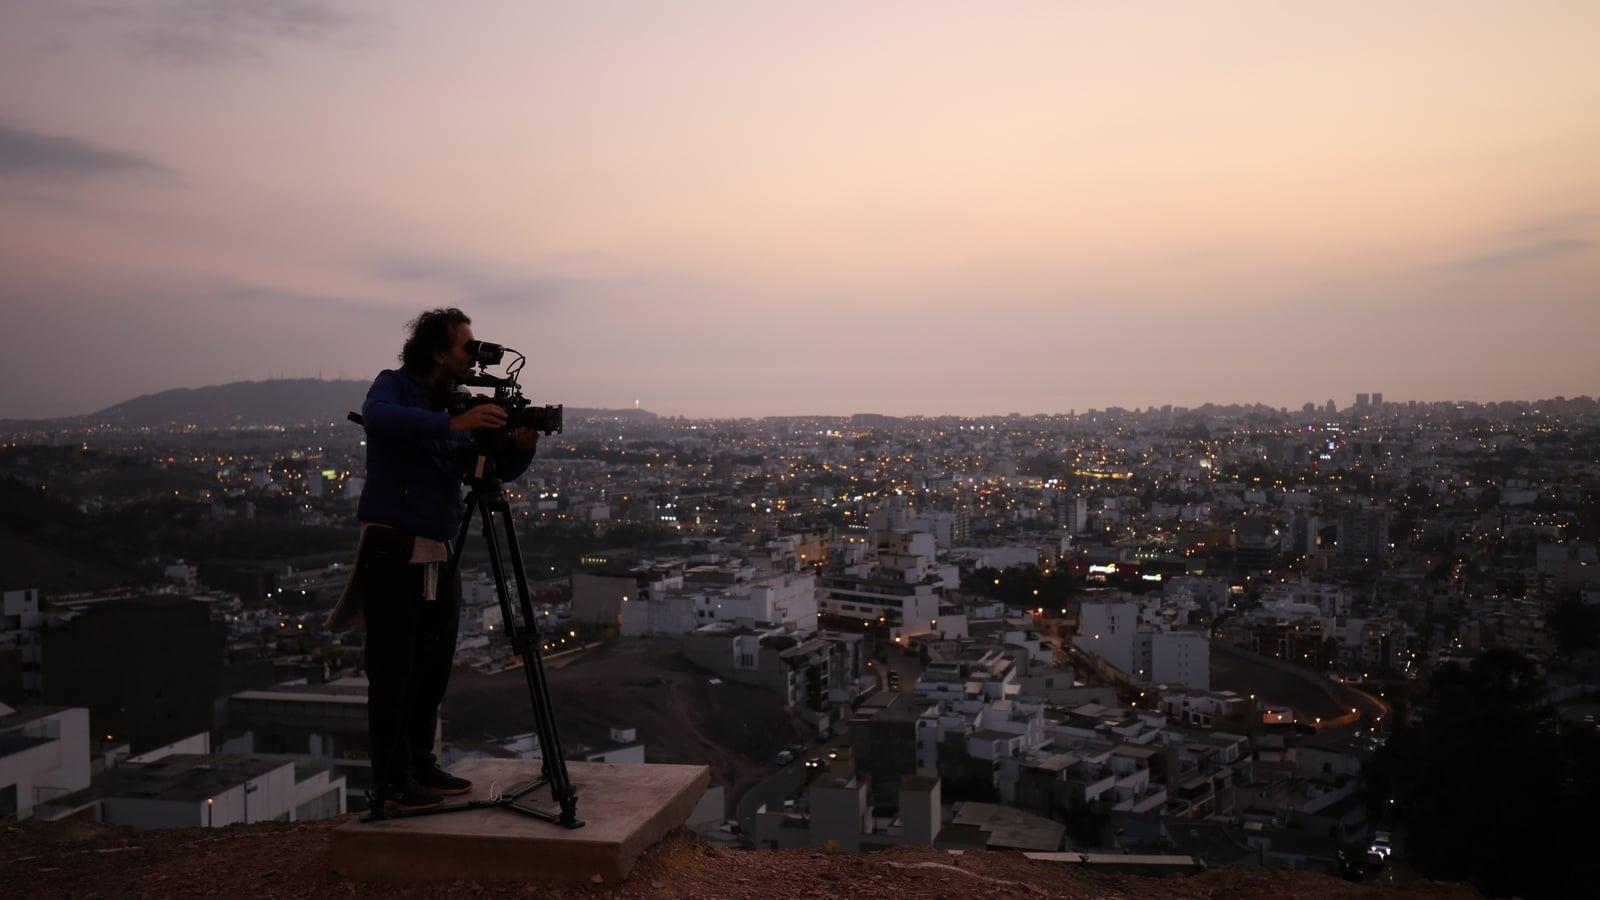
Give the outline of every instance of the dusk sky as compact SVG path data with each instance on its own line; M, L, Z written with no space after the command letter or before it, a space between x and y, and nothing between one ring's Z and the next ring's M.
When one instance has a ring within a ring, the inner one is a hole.
M533 400L692 415L1062 412L1090 407L1249 402L1291 407L1380 390L1390 399L1529 399L1600 391L1600 3L820 3L488 3L201 0L144 3L0 0L0 320L9 336L0 417L77 415L150 391L278 376L368 377L395 363L406 320L428 305L462 305L480 336L530 352L524 381Z

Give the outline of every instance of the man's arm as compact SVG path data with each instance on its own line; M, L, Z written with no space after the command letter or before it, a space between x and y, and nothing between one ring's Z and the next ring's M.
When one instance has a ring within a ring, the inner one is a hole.
M451 430L451 418L447 411L407 405L403 403L402 386L397 375L386 371L376 379L370 389L362 408L363 423L369 434L385 437L414 438L446 438Z

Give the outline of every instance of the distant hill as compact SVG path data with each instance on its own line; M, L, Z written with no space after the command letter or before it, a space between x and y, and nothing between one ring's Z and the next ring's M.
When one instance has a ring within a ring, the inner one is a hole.
M191 426L206 428L288 426L322 422L341 422L348 411L359 409L371 382L350 380L276 379L263 381L247 381L197 388L181 388L139 396L87 415L53 420L0 420L0 431L39 428L103 425L124 428ZM564 412L565 421L570 425L592 416L647 420L656 418L656 414L636 409L615 410L568 408ZM554 398L532 397L533 402L545 402Z

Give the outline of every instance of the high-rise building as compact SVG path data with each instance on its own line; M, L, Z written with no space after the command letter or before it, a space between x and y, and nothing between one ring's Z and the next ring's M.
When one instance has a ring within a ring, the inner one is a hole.
M1384 396L1382 392L1376 392L1372 394L1372 399L1371 401L1373 406L1381 408L1384 404Z
M1355 396L1355 402L1354 406L1356 410L1365 410L1369 405L1369 394L1365 393L1357 393Z
M1341 517L1339 527L1339 555L1347 560L1364 559L1380 559L1387 556L1389 548L1389 510L1377 507L1364 507L1345 510Z
M1281 531L1264 518L1244 518L1234 528L1235 559L1240 568L1249 571L1272 569L1281 555L1280 545Z
M1085 497L1070 495L1059 495L1056 502L1057 524L1074 533L1083 532L1087 527L1087 501Z
M1301 513L1293 516L1287 524L1281 551L1286 555L1311 556L1318 551L1320 520L1316 515Z

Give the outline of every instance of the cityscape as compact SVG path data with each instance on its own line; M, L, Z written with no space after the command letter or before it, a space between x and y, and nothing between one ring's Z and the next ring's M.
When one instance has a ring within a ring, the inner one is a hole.
M1000 898L1571 898L1600 889L1600 153L1600 2L1062 2L631 0L0 0L0 590L0 897L220 897L996 900Z
M1090 410L1055 416L690 419L638 411L579 410L508 493L531 577L539 632L569 760L710 765L712 779L686 826L711 845L759 850L830 846L856 852L910 843L1062 855L1110 870L1165 874L1247 864L1384 880L1535 879L1576 824L1594 746L1600 634L1599 401L1586 397L1511 403L1396 402L1377 392L1285 410L1260 406ZM360 632L332 633L323 622L347 580L364 464L362 429L334 420L226 428L75 423L8 434L0 454L9 573L3 636L7 815L23 819L94 818L138 827L316 819L359 811L369 775ZM520 674L481 547L467 551L456 662L437 737L444 760L537 757ZM1517 835L1495 824L1517 807L1529 815ZM1458 851L1473 840L1485 843L1482 870ZM216 802L263 785L268 801Z

